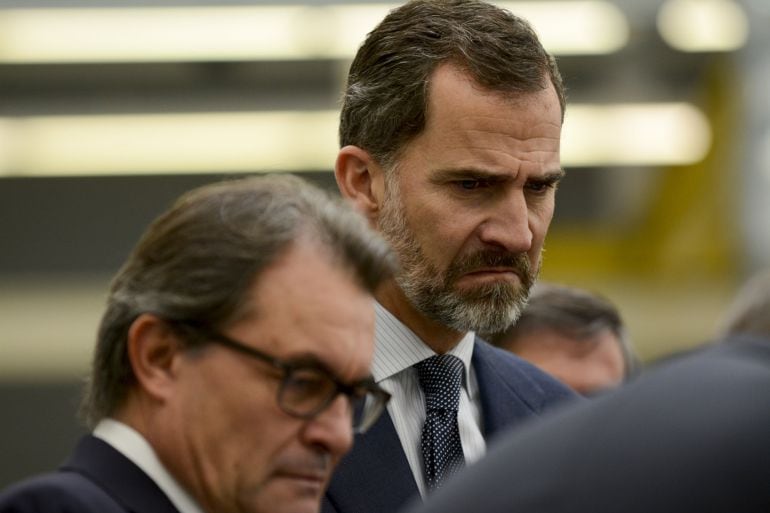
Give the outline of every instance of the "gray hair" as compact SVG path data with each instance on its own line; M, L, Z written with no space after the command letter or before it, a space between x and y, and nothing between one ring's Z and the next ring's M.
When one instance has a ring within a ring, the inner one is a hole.
M552 284L540 283L534 287L528 303L518 320L504 332L489 335L488 339L496 346L514 349L519 338L544 329L552 330L578 340L587 339L604 330L609 330L618 339L623 356L626 378L638 371L639 363L619 311L610 301L598 294L582 289Z
M367 151L379 163L387 168L392 167L404 145L421 133L425 126L430 77L439 64L449 62L462 68L481 86L489 90L506 94L529 93L543 90L552 82L560 102L563 116L566 104L564 86L554 58L545 51L533 30L527 22L505 10L478 0L414 0L390 12L368 36L358 51L350 68L346 90L343 99L339 132L341 146L355 145Z
M394 258L385 242L368 228L363 218L353 212L338 199L334 200L318 188L296 177L287 175L271 175L220 182L201 187L186 193L150 225L112 282L106 308L99 327L91 374L80 413L90 425L113 413L122 404L135 380L127 353L128 330L135 319L143 313L150 313L172 321L191 321L220 329L244 313L248 291L260 274L300 237L307 237L328 249L332 259L349 268L363 288L372 293L381 281L391 276L394 269ZM202 342L186 341L191 346Z
M741 288L728 308L718 331L721 336L743 335L755 335L770 339L770 268L750 278Z

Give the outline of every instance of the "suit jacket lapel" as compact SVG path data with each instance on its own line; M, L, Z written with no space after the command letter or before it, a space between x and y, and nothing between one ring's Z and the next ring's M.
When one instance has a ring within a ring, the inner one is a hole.
M380 419L373 425L367 433L356 437L352 451L345 456L335 471L334 476L326 495L324 511L328 511L328 506L339 513L393 513L403 507L405 503L419 494L414 478L389 414L385 411Z
M138 467L110 445L98 438L88 435L81 439L69 460L64 464L60 470L77 472L83 474L109 493L113 498L127 510L140 513L179 513L168 498L156 484Z
M509 364L502 364L503 360L494 354L497 350L477 337L474 347L474 351L472 360L479 387L482 411L484 436L487 442L500 430L511 426L539 412L543 406L539 403L534 403L533 399L542 395L537 384L522 372Z

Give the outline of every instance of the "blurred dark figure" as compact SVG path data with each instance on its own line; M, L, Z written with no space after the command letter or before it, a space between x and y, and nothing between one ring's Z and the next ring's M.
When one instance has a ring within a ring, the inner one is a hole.
M770 512L770 312L770 280L764 275L749 282L730 309L724 337L711 346L663 361L629 384L594 401L575 404L542 421L510 433L489 451L489 456L463 474L424 505L416 505L407 513L456 513L472 511L491 513L529 512L546 513L588 512L595 513L734 513Z
M483 337L497 346L509 350L549 373L581 394L588 395L618 386L638 369L638 362L619 311L608 299L587 290L560 285L539 283L534 288L527 305L519 319L505 331Z

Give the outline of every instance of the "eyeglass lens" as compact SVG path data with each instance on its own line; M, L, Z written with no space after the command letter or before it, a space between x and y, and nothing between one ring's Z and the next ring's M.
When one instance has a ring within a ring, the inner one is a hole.
M338 393L338 386L331 377L316 369L310 368L295 368L286 374L282 386L280 397L281 405L288 413L304 417L315 415L325 408L334 400ZM349 396L352 418L353 429L357 432L363 432L377 417L382 410L381 400L377 396L362 389L357 393Z

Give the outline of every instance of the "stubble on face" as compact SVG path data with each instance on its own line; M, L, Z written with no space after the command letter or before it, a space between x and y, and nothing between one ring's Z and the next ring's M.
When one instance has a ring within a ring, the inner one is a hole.
M386 174L384 199L378 223L382 234L399 259L400 269L396 276L396 282L412 305L423 315L441 324L459 332L473 331L487 333L503 331L517 320L527 303L530 290L537 278L537 269L532 270L527 254L488 249L457 256L443 272L428 259L408 221L400 194L396 169L390 169ZM502 281L481 285L463 291L457 287L457 281L466 274L482 268L504 267L513 269L519 278L520 284Z

